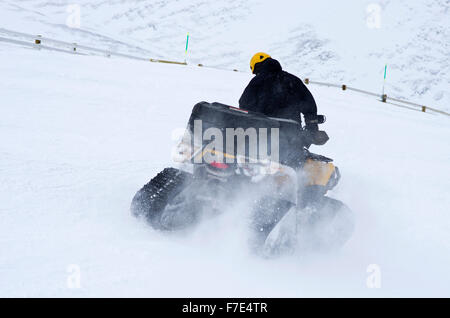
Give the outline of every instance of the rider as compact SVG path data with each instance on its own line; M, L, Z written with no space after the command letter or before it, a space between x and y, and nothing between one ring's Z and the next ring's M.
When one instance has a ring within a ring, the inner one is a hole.
M279 62L266 53L255 53L250 62L250 66L252 73L256 75L250 82L244 91L239 101L239 108L262 113L268 116L292 119L301 123L301 113L303 114L305 122L305 129L311 133L312 143L317 144L321 144L320 138L322 135L318 131L318 124L317 107L313 96L299 78L283 70Z

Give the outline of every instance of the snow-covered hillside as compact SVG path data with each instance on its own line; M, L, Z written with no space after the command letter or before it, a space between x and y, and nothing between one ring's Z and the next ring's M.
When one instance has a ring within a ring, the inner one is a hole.
M132 61L121 59L81 56L21 48L0 43L0 71L5 80L0 87L0 296L271 296L450 296L450 232L450 199L446 192L450 187L449 147L450 129L447 117L401 109L362 96L327 88L311 87L321 112L327 114L328 122L322 127L332 136L328 144L312 150L333 157L343 176L341 182L331 195L347 203L356 212L356 233L342 249L332 254L312 254L299 258L290 257L273 260L265 260L250 256L243 241L239 211L230 211L188 235L171 237L154 231L129 215L129 204L135 192L162 168L171 165L172 134L179 128L184 128L192 106L200 100L217 101L235 105L251 74ZM371 263L381 270L381 289L370 289L366 284ZM79 271L80 288L74 288L73 275Z
M103 0L99 1L73 0L5 0L0 3L0 26L75 42L117 49L153 57L183 60L186 32L191 34L189 62L247 70L250 56L255 52L263 50L278 58L287 69L303 77L349 85L381 93L384 65L388 63L388 73L386 93L395 97L400 97L446 110L450 109L450 94L448 89L450 82L450 0L422 0L418 1L400 0L299 1L287 0L274 2L254 0L206 1L202 0L182 1ZM69 5L80 6L80 29L69 28L66 24L70 14Z

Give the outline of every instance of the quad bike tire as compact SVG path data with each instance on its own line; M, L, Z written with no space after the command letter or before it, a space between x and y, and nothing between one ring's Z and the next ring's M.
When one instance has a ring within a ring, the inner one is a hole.
M186 172L173 168L165 168L139 190L134 197L131 204L131 212L134 216L146 219L154 229L161 229L161 216L165 208L171 200L175 197L192 182L193 176Z
M317 249L331 250L343 246L349 239L353 233L354 229L354 214L352 210L340 201L326 196L322 198L312 206L313 212L309 219L307 228L309 228L310 242L314 242L313 246Z
M292 206L290 202L282 200L274 199L270 197L266 197L257 201L255 204L251 215L250 226L251 233L249 242L250 244L250 248L256 251L262 247L267 237L273 229L284 216Z
M288 204L274 200L264 199L259 206L258 213L259 217L255 218L253 223L254 229L251 238L251 248L265 256L271 257L294 252L296 250L302 252L324 250L334 250L343 246L352 235L354 228L354 214L343 202L325 196L303 208L295 207L290 208Z

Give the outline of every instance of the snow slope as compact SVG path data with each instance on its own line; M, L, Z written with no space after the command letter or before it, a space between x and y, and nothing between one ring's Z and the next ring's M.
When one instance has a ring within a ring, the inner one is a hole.
M146 1L140 0L56 0L3 0L0 4L0 16L1 26L35 34L42 34L64 40L141 54L145 56L180 60L184 59L186 33L191 32L189 62L215 66L248 70L248 61L253 53L263 50L280 59L287 69L316 80L333 82L381 93L384 65L388 63L388 75L385 92L391 96L404 98L433 107L450 110L450 62L450 4L449 0L382 0L312 1L282 0L275 2L255 0L206 1L202 0L181 1L171 0ZM81 28L77 29L70 28L65 24L69 16L68 5L79 4Z
M188 235L171 237L157 232L130 216L129 205L134 193L162 168L171 165L172 134L179 128L184 127L192 106L200 100L217 101L235 105L251 75L206 69L40 51L0 44L0 72L5 79L0 87L0 296L156 296L189 297L244 296L252 297L269 296L450 296L448 268L450 264L450 199L446 192L450 187L449 145L450 129L448 118L394 107L363 96L328 88L310 87L328 121L323 128L332 136L328 144L313 151L333 157L343 176L340 184L330 195L347 203L356 213L356 233L341 250L331 254L310 254L301 258L287 257L275 260L264 260L250 256L243 242L239 211L231 211ZM381 269L381 289L366 288L367 267L374 263ZM73 268L80 272L80 288L73 288Z

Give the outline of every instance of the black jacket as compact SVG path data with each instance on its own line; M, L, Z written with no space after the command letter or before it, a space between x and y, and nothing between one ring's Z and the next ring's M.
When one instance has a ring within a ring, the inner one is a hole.
M292 119L301 122L301 112L304 116L306 121L306 129L311 130L317 130L318 126L314 123L308 123L309 120L315 120L317 117L317 107L312 95L299 78L282 70L280 63L276 59L269 58L264 61L255 65L255 72L256 76L252 79L244 91L239 101L239 107L247 110L259 112L269 116Z

